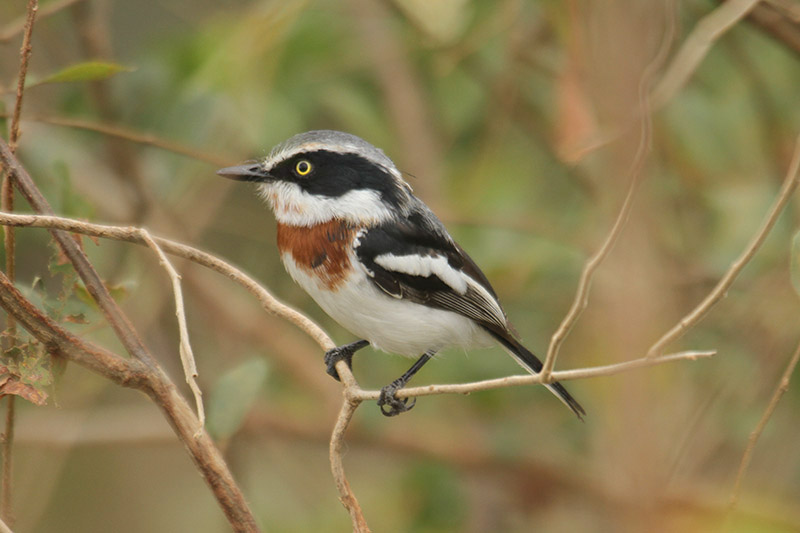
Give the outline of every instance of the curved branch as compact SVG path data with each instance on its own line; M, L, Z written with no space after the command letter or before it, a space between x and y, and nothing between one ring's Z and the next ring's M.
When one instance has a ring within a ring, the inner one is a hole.
M715 304L725 297L727 292L742 270L749 262L763 243L772 228L800 182L800 136L798 136L791 162L782 186L772 206L766 215L761 225L739 257L733 262L728 270L709 294L688 314L654 344L648 351L648 357L656 358L668 344L678 339L690 328L702 320Z
M346 477L343 465L343 452L344 435L357 408L358 408L362 401L349 395L351 388L345 384L344 395L344 400L331 437L329 451L329 455L332 473L335 481L340 501L350 514L354 532L359 533L370 533L369 529L357 499L354 494Z

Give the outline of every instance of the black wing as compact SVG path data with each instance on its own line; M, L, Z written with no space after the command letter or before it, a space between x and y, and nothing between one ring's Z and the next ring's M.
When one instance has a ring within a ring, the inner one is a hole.
M359 236L356 252L374 284L391 296L410 300L427 306L454 312L474 320L491 331L507 335L510 327L493 289L485 276L475 263L449 235L432 213L418 210L403 218L366 230Z
M428 209L421 206L408 216L361 232L355 249L357 256L375 285L392 297L406 299L424 305L457 313L475 321L486 330L524 367L535 373L541 372L542 362L519 342L498 301L495 293L484 274L475 263L448 234L441 223ZM585 413L584 409L559 382L546 384L581 420Z

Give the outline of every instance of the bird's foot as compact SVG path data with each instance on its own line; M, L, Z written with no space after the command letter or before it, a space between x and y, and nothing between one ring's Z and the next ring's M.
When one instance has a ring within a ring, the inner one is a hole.
M400 378L385 386L381 389L379 398L377 403L381 410L382 414L388 417L392 417L412 409L416 403L416 399L411 400L408 398L400 399L396 397L396 392L401 389L406 385L407 381Z
M352 359L355 352L369 344L366 340L361 340L342 346L336 347L326 352L324 358L326 366L326 372L336 380L341 381L339 374L335 367L339 361L345 361L352 370Z

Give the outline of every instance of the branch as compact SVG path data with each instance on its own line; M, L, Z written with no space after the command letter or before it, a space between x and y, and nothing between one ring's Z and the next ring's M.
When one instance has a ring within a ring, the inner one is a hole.
M8 42L18 34L23 32L26 22L26 17L21 17L8 24L0 30L0 44ZM40 19L47 17L83 0L57 0L48 3L40 9L38 17Z
M746 448L742 457L730 498L729 503L729 510L735 509L738 503L742 481L745 473L750 463L757 442L765 427L775 410L779 401L783 395L788 389L791 376L800 358L800 344L796 350L785 370L776 388L766 409L754 430L750 434Z
M714 288L702 302L683 318L648 350L648 357L654 358L659 356L667 345L681 337L687 330L702 320L715 304L725 297L726 293L742 270L753 257L764 241L780 215L800 181L800 135L796 142L791 162L781 189L777 197L758 230L742 253L731 265L729 269Z
M4 274L0 271L0 306L16 318L25 329L51 352L87 368L120 385L143 391L157 404L190 453L191 457L213 491L234 530L244 532L254 532L258 529L241 492L232 477L220 453L206 432L196 432L200 423L172 383L137 359L127 359L96 345L87 342L63 329L44 314L22 295Z
M199 150L188 145L161 138L155 135L141 132L116 125L64 117L35 115L26 115L25 120L95 132L114 137L138 144L157 148L205 162L216 167L222 167L230 164L231 158L213 154L208 150Z
M69 259L125 348L130 354L148 369L148 381L141 388L156 402L189 452L192 459L216 497L231 525L238 531L258 531L254 518L242 494L219 451L205 431L197 433L199 422L155 359L139 338L129 321L110 294L85 254L71 234L56 230L49 230L60 248ZM0 138L0 159L22 193L37 212L52 214L51 208L28 174L8 148L4 141ZM98 361L94 367L103 374L105 365ZM12 289L12 284L3 276Z
M468 394L474 392L524 385L539 384L614 375L641 368L648 367L681 360L694 360L714 356L716 351L687 351L661 356L657 358L643 357L634 360L608 365L561 371L553 371L547 379L542 373L510 376L482 381L459 384L432 385L399 389L395 395L399 398L416 397L443 394ZM360 400L371 400L378 399L381 391L359 390L351 393Z
M657 70L666 58L672 38L673 26L669 25L667 36L662 42L661 46L654 58L647 66L644 71L638 87L640 126L639 144L629 171L630 183L622 205L613 225L601 247L585 264L581 274L573 303L551 339L541 373L546 383L550 383L550 376L552 372L562 344L588 305L589 293L595 272L608 255L620 236L628 220L636 193L641 182L646 158L651 147L652 127L649 93L651 80Z
M282 317L293 323L311 337L324 350L329 350L335 346L332 340L318 325L301 313L281 302L255 280L240 270L211 254L181 243L156 236L151 236L153 242L165 252L194 262L224 275L242 286L259 300L265 310ZM103 238L108 238L143 245L147 244L142 237L140 228L95 224L62 217L38 215L23 215L0 212L0 225L35 227L61 230Z
M705 57L715 41L742 19L758 4L760 0L728 0L700 20L687 38L652 94L653 109L659 109L669 101L685 84Z
M26 79L31 52L31 38L38 8L38 0L28 0L23 39L20 54L20 63L17 80L16 98L9 133L9 147L12 152L16 150L20 134L20 120ZM13 447L15 412L15 400L13 396L8 396L6 422L2 445L3 450L2 473L2 499L0 499L0 514L2 518L13 525L12 495ZM16 242L13 228L4 233L4 248L6 259L6 272L12 283L16 277ZM13 179L10 174L3 173L0 207L5 210L14 211L14 188ZM11 347L16 343L16 325L13 318L6 320Z
M92 297L97 303L110 325L125 348L130 354L155 369L157 365L152 355L145 346L116 302L111 296L98 274L79 245L69 234L59 231L50 231L53 237L62 251L70 261ZM36 212L49 215L54 214L52 209L27 172L20 164L5 142L0 138L0 159L13 179L17 187Z
M145 229L139 229L140 235L145 244L153 250L157 255L161 264L165 269L172 283L180 338L179 351L186 381L194 395L199 422L198 431L205 425L205 416L202 399L202 393L197 383L198 372L190 343L185 313L184 304L179 275L162 250Z
M346 477L342 461L343 441L344 435L356 410L362 401L349 395L350 387L346 385L344 391L344 399L341 409L331 436L329 451L329 458L340 501L350 514L354 533L369 533L370 531L365 519L363 513ZM348 365L342 361L342 365L337 364L337 368Z

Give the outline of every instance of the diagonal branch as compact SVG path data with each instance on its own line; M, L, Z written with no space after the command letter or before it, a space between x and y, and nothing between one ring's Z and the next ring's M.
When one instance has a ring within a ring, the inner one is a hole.
M797 348L779 381L777 386L766 409L758 423L749 436L747 445L741 460L729 501L729 510L734 510L738 503L742 481L750 463L756 445L759 438L775 410L784 393L788 390L790 379L800 359L800 344Z
M110 295L102 280L73 236L63 231L50 230L51 234L74 267L127 351L147 368L149 380L146 387L142 388L160 408L189 453L196 466L213 492L230 523L238 531L258 531L254 518L240 490L219 451L205 431L198 432L199 422L172 382L143 343L125 315ZM10 151L8 145L0 138L0 159L18 188L37 212L49 214L53 211L26 171ZM97 365L101 371L103 366L99 361Z
M180 276L159 246L145 229L140 229L140 235L145 244L157 254L160 263L167 272L172 284L177 316L180 342L179 351L186 381L193 393L195 400L199 422L198 430L205 425L205 414L202 399L202 393L197 382L198 372L190 343L184 305L183 295L180 282Z
M195 464L211 487L233 529L240 532L257 532L258 528L252 515L221 454L205 431L198 432L199 422L191 409L172 383L137 359L127 359L105 349L87 342L63 329L43 313L22 295L4 274L0 271L0 306L16 318L25 329L51 352L87 368L120 385L140 390L148 395L158 406L186 447Z
M749 262L761 246L791 197L800 182L800 135L796 142L791 162L782 186L771 208L766 215L761 225L739 257L732 263L729 269L703 301L684 317L648 350L648 357L655 358L659 356L667 345L681 337L687 330L704 318L714 305L724 298L727 292L742 270Z
M130 354L154 369L158 366L152 355L143 343L127 318L112 297L98 274L77 242L67 233L53 230L51 234L65 255L70 261L92 297L96 302L125 348ZM52 209L27 172L20 164L5 142L0 138L0 159L16 186L37 213L53 215Z
M728 0L698 22L676 55L670 66L652 93L652 103L654 109L659 109L669 101L685 84L705 57L713 44L725 33L756 7L760 0Z

